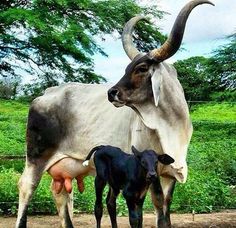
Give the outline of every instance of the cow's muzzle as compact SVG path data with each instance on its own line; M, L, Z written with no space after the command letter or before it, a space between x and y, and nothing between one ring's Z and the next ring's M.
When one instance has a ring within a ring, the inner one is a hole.
M125 105L125 102L121 101L119 97L120 95L120 91L116 88L112 87L112 88L108 90L108 99L113 105L117 107L121 107L121 106Z
M118 97L119 91L119 90L115 88L112 88L108 90L108 100L111 102L116 101Z

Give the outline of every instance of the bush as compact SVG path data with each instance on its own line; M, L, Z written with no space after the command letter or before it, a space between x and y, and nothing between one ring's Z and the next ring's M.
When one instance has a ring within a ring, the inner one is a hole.
M174 200L173 207L175 211L190 212L194 210L197 212L211 212L220 208L221 209L234 206L236 202L235 198L236 197L232 198L232 191L229 186L227 186L225 182L221 179L217 173L211 171L201 170L196 170L190 167L189 171L189 175L188 180L186 184L177 184L176 190L174 194Z
M234 90L235 91L231 90L225 90L227 91L220 92L216 92L212 94L211 95L211 100L213 100L219 102L226 101L231 102L235 102L236 100L236 91Z
M16 213L16 209L17 191L17 186L18 180L20 175L15 173L16 172L12 169L1 169L0 174L0 183L1 181L0 190L0 213L3 214L14 214Z

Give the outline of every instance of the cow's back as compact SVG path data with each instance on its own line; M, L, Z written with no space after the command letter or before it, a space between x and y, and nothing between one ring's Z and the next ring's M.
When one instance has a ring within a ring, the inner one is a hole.
M126 151L130 151L131 129L131 123L136 116L132 109L125 107L118 109L113 106L107 99L107 91L110 86L103 84L92 84L69 83L59 86L50 88L46 90L44 95L37 98L32 102L29 113L27 134L28 152L27 150L28 158L45 157L49 160L46 169L52 165L57 161L65 157L72 157L78 159L84 159L92 148L99 145L106 145L108 144L119 147Z

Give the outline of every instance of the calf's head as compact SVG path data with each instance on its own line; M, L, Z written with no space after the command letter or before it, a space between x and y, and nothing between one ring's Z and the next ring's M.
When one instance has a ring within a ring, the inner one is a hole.
M123 46L126 53L132 62L127 67L124 75L119 82L108 91L108 100L118 107L125 105L132 107L136 104L140 104L149 100L154 102L157 107L160 94L160 90L162 82L162 78L168 73L160 63L167 59L176 53L181 44L187 19L192 9L198 5L206 3L213 5L210 1L204 0L197 0L193 1L190 1L181 11L177 17L168 39L160 48L153 50L146 54L138 52L132 41L132 33L137 22L145 18L141 16L137 16L128 21L123 30L122 39Z
M142 152L138 151L133 145L132 148L131 148L134 155L139 161L142 167L146 172L146 180L149 182L153 181L158 177L157 168L158 162L160 162L165 165L168 165L174 162L174 159L170 156L166 154L158 155L155 151L151 150L145 150Z

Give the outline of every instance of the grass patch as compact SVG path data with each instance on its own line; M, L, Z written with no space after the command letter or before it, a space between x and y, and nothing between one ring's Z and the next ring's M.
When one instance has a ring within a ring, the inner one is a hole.
M25 137L27 117L28 109L29 105L25 103L21 103L16 101L10 101L0 100L0 153L1 155L5 154L23 155L25 151Z
M208 104L195 105L191 107L191 113L194 129L193 135L189 149L187 160L189 167L189 174L187 184L177 184L172 205L172 210L178 212L191 212L193 209L198 212L209 212L218 208L233 208L236 204L236 194L235 190L236 180L236 139L236 105L227 103L219 104L214 103ZM6 101L0 100L0 155L23 155L25 150L25 134L28 108L29 104L12 101ZM0 213L5 214L15 214L16 212L18 198L17 183L24 166L24 161L20 160L0 160L0 179L1 183L0 190L0 201L5 201L0 203ZM43 212L52 214L56 213L56 209L53 200L50 189L50 185L51 179L49 175L45 174L30 204L29 211L31 213ZM74 206L76 212L84 212L93 213L95 197L93 181L94 177L87 177L85 180L86 190L82 195L77 191L75 185ZM120 215L127 214L127 208L124 199L120 196L117 201L118 213ZM149 194L144 205L145 211L153 211L153 206ZM104 194L104 203L107 190Z
M206 121L223 122L236 122L236 104L234 103L216 103L212 102L214 103L200 104L199 104L191 106L190 111L191 109L191 118L195 121L203 121L208 120Z

